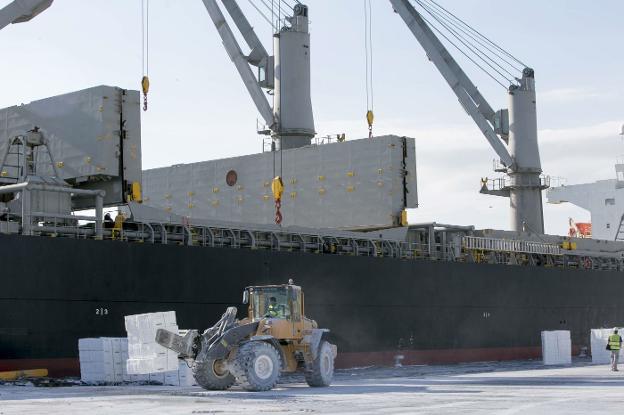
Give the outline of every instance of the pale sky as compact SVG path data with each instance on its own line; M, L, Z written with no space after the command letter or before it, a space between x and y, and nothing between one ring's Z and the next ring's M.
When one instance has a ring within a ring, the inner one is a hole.
M618 135L624 119L624 1L539 0L437 0L446 7L535 69L538 94L538 111L542 164L545 174L567 178L568 184L614 178L614 159L624 152L624 145ZM376 135L392 134L416 137L420 208L410 213L410 222L433 221L508 230L508 199L478 194L480 177L496 177L492 170L494 153L398 15L394 14L388 0L372 0ZM150 0L150 110L143 114L143 167L149 168L260 152L262 140L255 134L257 112L225 51L201 0ZM140 90L141 68L141 0L56 0L51 8L29 23L7 26L0 34L3 56L0 108L103 84ZM312 40L312 98L318 135L344 133L351 139L367 136L365 83L364 0L309 0ZM546 232L565 234L569 215L579 222L589 220L589 213L569 205L545 205ZM494 109L506 107L507 93L499 86L467 65L467 71ZM251 8L247 0L239 0L269 51L271 47L270 26ZM0 0L0 8L10 1Z

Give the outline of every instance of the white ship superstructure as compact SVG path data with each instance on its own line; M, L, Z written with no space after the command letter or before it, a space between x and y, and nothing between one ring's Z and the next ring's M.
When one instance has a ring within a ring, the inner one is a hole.
M615 164L616 179L601 180L591 183L561 186L552 188L547 192L547 201L554 204L569 202L589 211L591 215L592 231L592 238L604 240L624 240L624 157L620 157ZM624 138L624 125L621 134Z

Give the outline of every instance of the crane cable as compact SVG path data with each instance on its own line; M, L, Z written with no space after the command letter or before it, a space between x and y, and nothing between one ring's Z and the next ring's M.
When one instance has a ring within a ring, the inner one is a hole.
M451 12L443 7L434 0L410 0L421 7L425 13L429 15L430 19L426 18L421 12L421 16L431 29L435 31L484 73L506 90L505 81L510 85L518 85L519 79L513 72L522 72L521 67L527 67L524 63L498 45ZM437 26L432 23L436 22Z
M373 58L372 35L372 11L371 0L364 0L365 34L365 41L366 67L366 93L367 109L366 118L368 126L369 135L369 139L373 139L374 107L373 69Z
M443 7L434 0L423 0L432 4L444 13L450 16L453 20L457 21L460 25L466 27L467 29L499 51L519 64L523 67L528 67L528 65L524 63L507 51L494 42L477 30L472 27L454 14L448 10ZM517 68L515 69L522 70Z
M141 84L143 95L143 111L147 111L148 107L148 102L147 97L150 85L149 74L149 0L142 0L141 2L142 12L141 10L142 18L142 77Z
M271 185L275 206L275 224L280 226L283 220L283 216L281 211L282 203L282 196L284 191L283 172L283 138L281 134L282 129L281 118L277 120L279 132L276 137L279 139L279 176L276 171L276 158L275 151L273 151L273 179ZM274 34L278 32L279 34L282 16L282 2L274 0L271 0L271 20L273 23ZM282 66L280 63L277 75L282 80L281 74ZM281 94L280 96L279 108L282 109ZM278 51L274 51L273 52L275 56ZM275 42L273 46L275 50Z

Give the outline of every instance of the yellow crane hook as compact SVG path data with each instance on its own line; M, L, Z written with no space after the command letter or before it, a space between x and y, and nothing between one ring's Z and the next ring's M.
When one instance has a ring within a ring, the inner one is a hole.
M147 112L148 106L147 95L148 95L150 84L149 77L147 76L143 76L141 83L144 100L143 98L143 110Z

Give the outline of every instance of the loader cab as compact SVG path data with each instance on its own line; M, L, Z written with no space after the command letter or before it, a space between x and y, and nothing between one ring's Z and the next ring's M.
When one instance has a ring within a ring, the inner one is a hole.
M303 312L303 296L301 287L290 284L285 285L261 286L247 287L243 294L243 303L248 304L249 312L249 318L253 321L261 320L265 318L284 319L297 322L302 320Z

